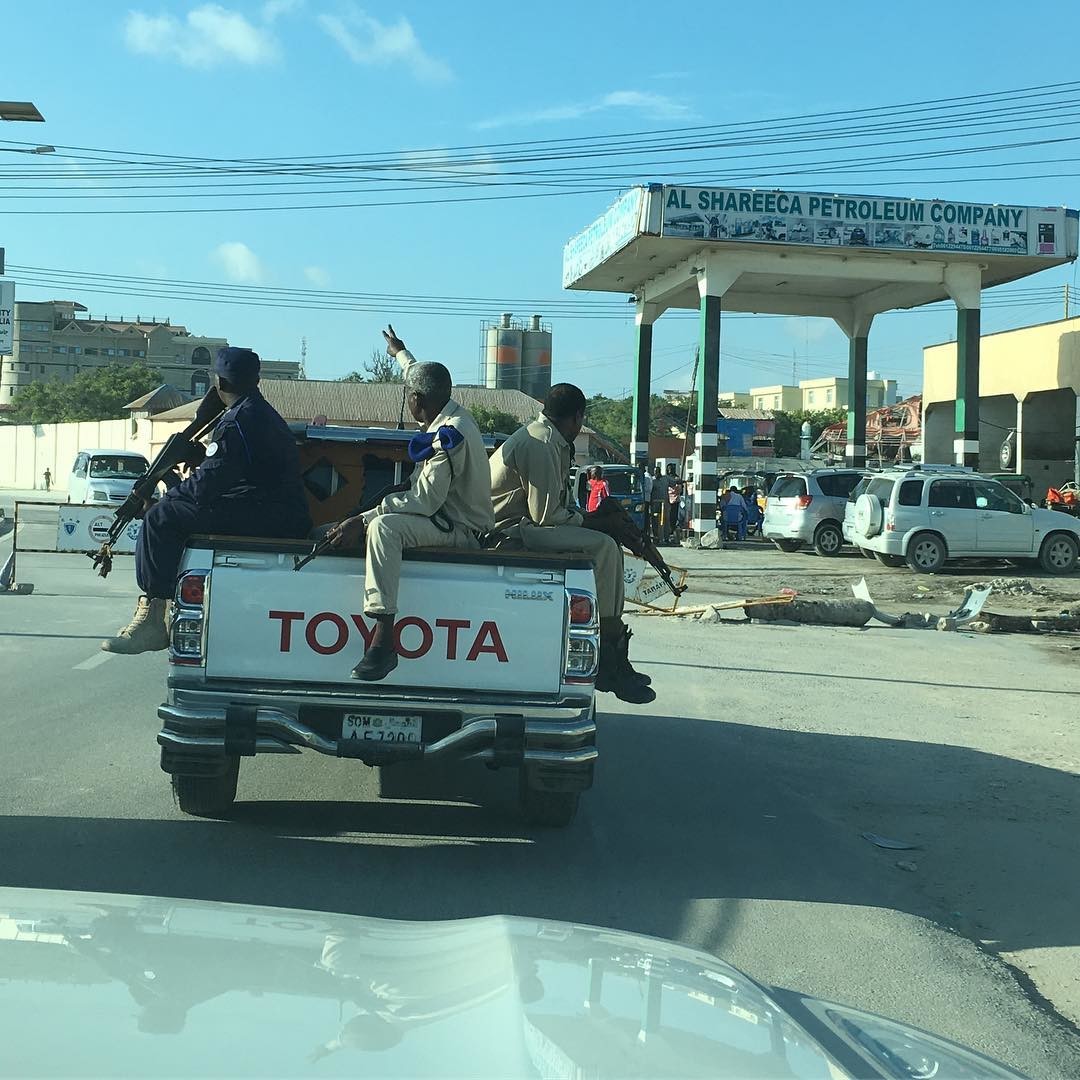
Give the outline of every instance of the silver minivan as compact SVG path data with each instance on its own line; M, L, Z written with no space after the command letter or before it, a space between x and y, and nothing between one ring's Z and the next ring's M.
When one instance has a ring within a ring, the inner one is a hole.
M782 551L789 552L797 551L806 544L811 544L820 556L834 556L840 554L844 543L843 524L848 496L866 474L861 470L844 468L815 469L806 473L786 473L778 476L769 492L764 515L763 535Z
M76 457L69 480L69 502L76 503L108 502L123 503L132 489L136 481L148 471L149 463L143 455L133 451L106 449L82 450Z

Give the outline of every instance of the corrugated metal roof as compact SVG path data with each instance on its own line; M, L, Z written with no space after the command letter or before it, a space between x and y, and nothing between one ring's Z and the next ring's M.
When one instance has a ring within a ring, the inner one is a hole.
M175 409L193 401L193 395L171 384L164 384L122 407L128 411L140 410L147 410L157 413Z
M736 420L774 420L774 411L766 410L746 408L727 408L723 407L717 410L719 419Z
M267 401L288 421L310 421L314 416L325 415L329 424L389 426L398 424L402 402L402 385L393 383L367 383L312 380L291 381L267 379L260 383L260 388ZM539 415L542 403L521 391L460 386L454 388L453 397L466 408L481 407L510 414L523 424ZM194 417L197 402L191 402L155 416L159 420L188 420ZM406 422L412 422L406 413Z

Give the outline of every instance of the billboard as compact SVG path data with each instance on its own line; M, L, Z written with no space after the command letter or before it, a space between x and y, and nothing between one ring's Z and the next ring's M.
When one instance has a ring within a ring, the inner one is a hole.
M663 186L662 236L666 237L753 243L777 243L820 248L858 247L894 250L961 252L1058 258L1075 256L1075 250L1068 251L1065 208L1033 208L1009 205L781 191Z
M13 353L14 339L14 281L0 280L0 355L9 355Z
M635 187L625 193L599 218L584 230L569 240L564 247L563 266L563 286L567 287L590 269L596 266L634 239L642 230L642 214L646 205L645 188Z

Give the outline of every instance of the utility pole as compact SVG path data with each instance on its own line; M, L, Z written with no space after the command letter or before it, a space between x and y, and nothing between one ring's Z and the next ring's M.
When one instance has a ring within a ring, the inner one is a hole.
M1070 284L1065 284L1063 288L1064 294L1064 318L1067 319L1070 317Z
M307 344L306 337L302 337L301 342L300 358L298 378L304 381L307 377L306 372Z

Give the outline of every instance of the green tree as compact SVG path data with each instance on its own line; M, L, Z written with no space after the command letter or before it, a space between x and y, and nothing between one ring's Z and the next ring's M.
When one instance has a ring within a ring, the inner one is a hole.
M824 428L838 422L846 421L847 411L841 408L835 408L824 410L799 410L788 412L778 411L774 412L775 425L774 440L774 452L777 457L798 457L801 449L801 428L804 421L809 421L811 426L811 441L815 441Z
M15 397L10 417L17 423L45 423L124 418L123 406L160 385L162 381L159 371L141 362L129 364L114 364L85 371L66 383L56 380L46 383L32 383Z
M373 348L370 357L363 370L354 370L342 377L337 381L350 382L383 383L402 383L404 378L401 368L396 359L389 356L383 349Z
M628 452L632 433L633 397L611 398L601 394L590 398L587 403L585 423L610 439ZM652 395L650 401L650 435L667 436L683 432L686 425L687 410L685 405L677 405L660 395ZM688 437L693 445L693 425L694 415L691 411L691 430Z
M481 431L487 434L511 434L521 426L521 422L511 414L484 406L477 406L469 410Z

